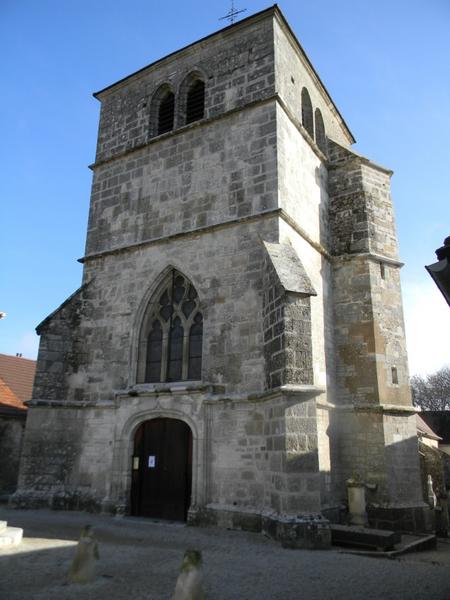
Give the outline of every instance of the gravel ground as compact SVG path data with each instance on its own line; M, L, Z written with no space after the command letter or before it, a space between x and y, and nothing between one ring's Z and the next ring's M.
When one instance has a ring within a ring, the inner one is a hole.
M15 511L0 507L0 520L7 520L9 525L24 528L24 540L18 548L0 550L0 600L154 600L168 600L173 592L183 554L187 548L199 549L203 552L205 589L208 600L336 600L342 598L372 600L450 600L450 544L441 543L435 552L406 555L397 561L346 554L334 549L327 551L284 550L279 544L260 535L212 528L192 528L178 523L165 523L133 518L116 518L83 513L40 511ZM100 558L97 564L97 578L93 584L67 584L67 574L80 531L85 524L92 524L99 544Z

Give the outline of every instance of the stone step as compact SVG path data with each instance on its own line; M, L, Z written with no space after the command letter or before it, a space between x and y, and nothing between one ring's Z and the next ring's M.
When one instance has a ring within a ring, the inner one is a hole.
M7 525L7 521L4 521L0 520L0 533L4 530L6 529Z
M22 540L23 534L23 529L19 528L11 527L7 527L0 532L0 549L9 546L15 546L20 544Z
M355 546L367 548L372 548L380 550L386 550L394 548L395 545L401 543L401 536L399 532L375 529L354 526L350 526L331 524L331 532L332 544L337 545Z

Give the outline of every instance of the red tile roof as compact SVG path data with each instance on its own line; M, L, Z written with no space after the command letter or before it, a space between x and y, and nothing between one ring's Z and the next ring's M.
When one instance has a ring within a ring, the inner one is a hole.
M22 401L18 399L12 391L3 380L4 379L0 378L0 412L4 406L10 407L23 410L27 408Z
M14 407L25 408L22 401L30 400L32 396L32 390L36 366L36 361L20 357L16 357L0 353L0 404L6 404L11 405L12 400L11 393L15 400Z

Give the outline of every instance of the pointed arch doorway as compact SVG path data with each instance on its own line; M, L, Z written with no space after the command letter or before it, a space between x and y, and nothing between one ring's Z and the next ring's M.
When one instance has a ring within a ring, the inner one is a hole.
M142 423L136 431L134 439L134 450L132 460L131 515L163 519L185 521L191 498L192 476L192 432L188 425L181 420L169 418L155 418Z

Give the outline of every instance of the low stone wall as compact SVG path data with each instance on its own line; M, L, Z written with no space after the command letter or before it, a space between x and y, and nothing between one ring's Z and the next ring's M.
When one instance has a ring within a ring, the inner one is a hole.
M8 414L0 414L0 496L11 494L16 490L18 475L21 449L26 417L26 410L21 411L12 411Z

